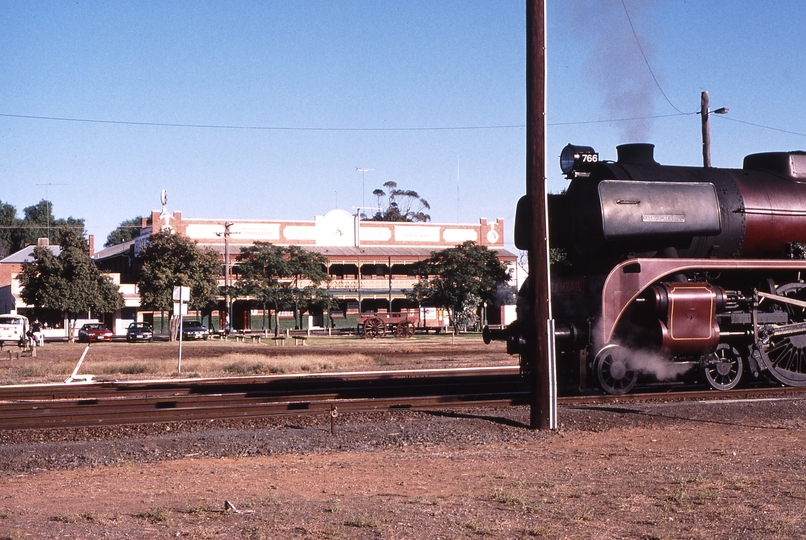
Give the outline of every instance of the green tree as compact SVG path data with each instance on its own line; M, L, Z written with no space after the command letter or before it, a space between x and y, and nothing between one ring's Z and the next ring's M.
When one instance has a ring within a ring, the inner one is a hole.
M116 245L135 239L140 235L142 220L141 215L127 220L122 221L116 229L109 233L109 234L103 247L110 247Z
M113 312L124 305L123 298L118 288L107 275L101 273L89 257L89 247L86 239L72 228L64 228L59 233L60 255L54 256L49 248L39 246L34 249L32 262L24 264L22 272L18 278L21 286L21 297L28 304L36 307L61 311L70 320L68 338L72 342L77 318L82 313L96 314Z
M374 214L371 220L376 221L417 222L428 222L432 218L423 211L430 210L430 204L415 191L399 189L396 182L389 181L383 184L387 191L377 189L373 191L377 201L377 206L382 209Z
M286 256L292 280L291 288L294 301L295 328L301 328L299 317L308 310L310 306L316 303L313 299L318 298L317 302L321 302L323 296L327 296L327 292L318 285L324 281L331 280L326 270L327 258L320 254L306 251L298 246L293 246L286 247ZM311 282L311 285L302 286L302 280Z
M162 231L152 236L138 258L141 264L140 278L137 283L143 308L173 312L173 290L175 286L190 287L190 309L211 310L219 294L218 277L221 273L221 263L219 255L212 249L200 249L195 242L183 236Z
M483 301L494 305L498 288L507 282L510 276L505 264L500 260L495 252L468 240L459 246L432 253L431 257L420 262L417 267L417 272L422 278L407 295L415 303L448 308L454 332L458 330L458 326L467 323L469 312L474 313Z
M314 305L332 305L326 290L319 287L320 282L330 280L325 269L327 259L319 254L308 252L297 246L281 247L265 242L258 242L253 245L242 248L238 256L240 278L235 284L240 296L252 296L265 305L271 306L277 314L279 310L294 307L296 311L308 309ZM279 331L279 324L275 323L275 336ZM297 313L294 323L298 326Z
M70 217L57 219L52 215L52 204L48 201L42 199L39 203L25 208L23 212L24 218L18 219L16 209L13 205L0 201L0 258L3 258L23 248L27 245L36 244L39 238L48 238L51 245L57 244L59 240L59 231L66 227L74 229L77 234L81 235L85 234L83 220Z
M293 295L288 281L282 283L280 278L286 278L290 273L285 256L285 250L281 247L265 242L257 241L253 246L242 247L237 258L240 278L236 281L235 288L238 296L250 296L254 298L264 306L270 306L276 314L279 310L291 307L293 303ZM275 322L275 335L279 334L279 323Z
M0 259L4 258L15 251L17 251L12 248L16 247L13 238L14 230L13 228L17 226L16 209L13 205L0 201Z
M60 242L61 229L70 228L78 235L82 237L85 233L84 226L84 220L71 217L56 219L52 213L52 202L43 199L38 203L23 209L23 219L18 221L18 227L15 231L14 238L16 251L27 245L36 243L39 238L48 238L50 245Z

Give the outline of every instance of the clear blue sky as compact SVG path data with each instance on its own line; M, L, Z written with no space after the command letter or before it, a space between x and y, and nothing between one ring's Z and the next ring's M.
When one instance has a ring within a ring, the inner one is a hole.
M525 6L523 1L312 1L194 2L5 1L0 6L0 198L21 209L50 198L56 217L83 217L98 246L120 221L160 208L159 191L168 190L168 210L182 210L184 217L309 220L336 207L348 210L373 201L372 190L391 180L429 200L433 222L477 222L479 217L507 219L507 243L511 245L515 202L525 190ZM594 146L604 159L615 159L615 145L635 141L655 143L658 162L693 166L701 163L700 118L698 112L701 90L710 91L712 108L730 107L727 117L712 116L713 166L738 168L744 155L758 151L806 149L805 93L806 5L799 1L621 0L548 0L548 178L552 192L565 187L556 159L566 142ZM628 11L657 86L637 45L623 5ZM358 166L368 168L364 194ZM67 118L102 122L51 120L26 117Z

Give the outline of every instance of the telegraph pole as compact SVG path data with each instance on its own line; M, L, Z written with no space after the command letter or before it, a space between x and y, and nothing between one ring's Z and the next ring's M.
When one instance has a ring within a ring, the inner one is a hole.
M526 0L527 47L526 85L527 109L527 160L526 167L527 181L526 192L530 196L532 213L531 242L529 253L529 266L530 302L534 316L528 333L533 336L526 352L533 376L530 422L532 429L557 429L556 409L557 405L554 345L554 336L550 329L552 324L549 273L548 225L546 182L546 65L545 0Z
M726 114L729 112L728 108L723 107L713 111L709 110L710 103L709 94L706 90L701 93L701 107L700 111L702 124L703 165L706 169L711 167L711 155L710 148L711 144L710 139L710 114Z
M711 168L710 141L710 130L709 107L709 95L707 91L703 91L701 94L701 111L700 109L702 124L703 163L703 167L707 168Z
M217 236L224 236L225 283L225 305L227 312L227 326L232 327L231 299L230 288L231 283L230 274L229 240L230 235L234 233L230 232L230 227L235 223L231 222L224 222L224 233L216 233ZM226 327L221 330L226 333L227 329Z

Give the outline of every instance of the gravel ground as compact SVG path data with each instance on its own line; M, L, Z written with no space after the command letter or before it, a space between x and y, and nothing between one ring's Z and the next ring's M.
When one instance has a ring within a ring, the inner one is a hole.
M646 404L609 407L560 408L558 432L528 430L529 408L444 410L340 415L332 433L329 416L287 416L254 422L201 422L77 429L0 432L0 538L614 538L805 538L806 488L806 399Z

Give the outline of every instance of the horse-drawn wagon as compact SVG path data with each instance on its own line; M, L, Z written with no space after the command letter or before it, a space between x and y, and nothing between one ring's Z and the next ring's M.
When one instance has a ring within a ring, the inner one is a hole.
M403 312L392 312L390 313L368 313L360 315L357 320L358 332L362 337L367 338L384 337L387 333L399 338L407 338L413 336L419 319L418 316Z

